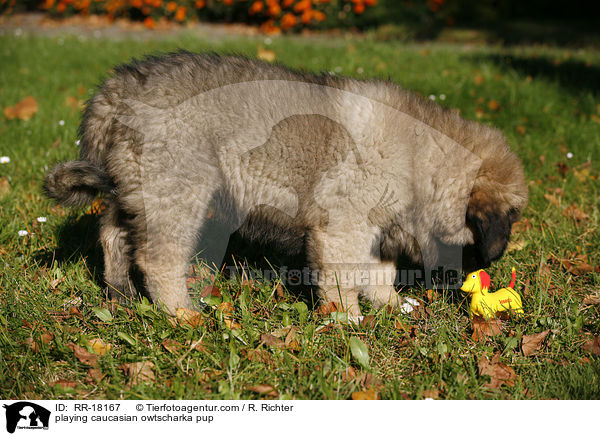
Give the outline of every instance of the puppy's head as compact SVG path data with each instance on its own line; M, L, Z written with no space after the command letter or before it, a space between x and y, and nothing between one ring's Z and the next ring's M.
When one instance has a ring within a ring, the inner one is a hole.
M466 219L466 224L473 234L474 244L465 248L463 260L463 269L469 271L486 268L494 261L500 258L503 254L510 238L512 226L518 219L527 202L527 190L524 174L520 163L517 157L507 149L506 154L492 159L484 160L476 178L468 203Z

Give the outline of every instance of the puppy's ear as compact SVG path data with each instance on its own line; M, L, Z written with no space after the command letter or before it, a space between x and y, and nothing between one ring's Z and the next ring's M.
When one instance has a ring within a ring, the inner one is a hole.
M482 268L486 268L494 261L500 258L504 252L510 237L514 214L509 211L505 213L489 212L482 216L474 213L467 214L467 224L471 229L474 235L475 242L475 246Z

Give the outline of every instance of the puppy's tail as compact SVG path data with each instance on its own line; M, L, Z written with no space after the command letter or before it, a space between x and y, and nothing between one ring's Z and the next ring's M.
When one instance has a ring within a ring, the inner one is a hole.
M43 189L48 196L55 199L60 203L66 206L82 206L92 203L95 198L98 194L110 192L114 187L113 183L104 170L85 160L77 160L63 163L56 165L47 175L45 179Z

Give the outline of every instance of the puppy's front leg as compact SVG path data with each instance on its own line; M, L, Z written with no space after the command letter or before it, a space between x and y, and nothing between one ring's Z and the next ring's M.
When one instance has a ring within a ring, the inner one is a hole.
M360 291L364 284L365 276L368 280L368 272L372 249L377 238L376 229L363 225L347 223L346 224L314 229L309 232L308 243L308 253L310 265L318 279L319 291L322 304L333 302L341 306L348 314L350 320L357 323L363 318L358 303L358 298Z

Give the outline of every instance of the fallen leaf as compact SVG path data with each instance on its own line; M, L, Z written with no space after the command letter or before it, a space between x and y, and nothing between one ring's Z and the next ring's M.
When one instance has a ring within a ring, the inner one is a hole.
M98 338L94 338L88 341L94 352L99 355L103 355L107 353L113 347L109 344L106 344L102 339Z
M275 397L279 397L279 393L278 392L272 385L268 384L259 384L261 385L252 386L245 388L248 390L252 392L254 392L264 396L267 396L275 398Z
M185 308L176 308L176 317L180 325L188 325L192 327L192 328L196 328L204 324L204 317L201 313L191 309Z
M252 349L247 351L247 355L245 356L249 359L247 360L253 361L260 362L264 364L268 364L270 363L272 359L271 355L267 350L261 349Z
M595 336L597 337L593 338L588 341L583 345L583 349L589 352L598 356L600 356L600 336Z
M84 348L80 346L73 343L66 344L74 353L76 358L81 362L88 365L93 366L97 366L98 355L89 352Z
M10 191L10 185L7 177L2 176L4 177L0 177L0 197L7 195Z
M300 349L299 341L296 338L296 333L297 331L295 327L292 327L288 333L284 342L286 348L293 351L299 351Z
M323 304L317 309L316 313L319 315L326 316L334 312L339 312L338 305L334 302L328 302L330 303Z
M572 205L566 208L562 211L562 215L574 220L576 224L580 224L584 221L589 220L590 216L585 213L577 206L574 204L570 204Z
M235 329L241 329L241 327L242 327L240 323L228 317L227 316L224 320L224 322L227 328L234 330Z
M591 294L585 297L583 301L583 304L589 305L600 304L600 291L597 291L595 294Z
M120 367L127 375L129 379L129 386L135 385L142 382L151 382L155 380L154 368L155 366L153 362L135 362L133 363L122 364Z
M519 251L526 247L527 245L527 241L522 240L518 240L516 241L510 241L507 246L505 251L508 253L515 251Z
M220 298L222 297L220 290L220 288L216 286L209 285L204 287L204 288L201 292L201 296L202 298L210 296L212 296Z
M65 105L71 108L72 111L81 110L84 106L84 102L76 97L72 96L68 96L65 100Z
M342 381L346 383L353 380L357 377L357 374L354 368L350 366L350 367L347 368L342 372L341 377Z
M472 339L477 342L484 342L490 337L496 336L502 334L503 327L501 319L494 318L487 320L484 318L478 316L474 316L472 320L472 328L473 330Z
M424 398L434 399L438 399L439 397L439 390L437 389L429 389L423 391L422 396Z
M277 338L277 337L270 334L261 334L261 340L265 345L274 347L279 348L285 348L285 342L281 339Z
M552 205L557 206L558 206L560 202L559 198L558 198L552 194L546 193L545 195L544 193L544 198L552 204Z
M490 100L488 104L489 109L495 111L499 109L500 105L498 101L494 100Z
M268 49L260 48L259 48L257 52L257 58L269 62L274 62L276 58L276 53L273 51Z
M370 330L374 329L376 325L376 319L374 315L365 315L361 321L360 319L359 325L364 328Z
M6 117L11 120L13 119L28 120L38 111L38 103L33 97L29 96L19 102L14 106L5 108L4 113Z
M180 349L180 348L184 346L180 343L171 339L164 339L166 340L162 341L160 345L162 345L164 349L173 354Z
M574 275L580 275L589 273L594 271L594 267L588 263L588 259L587 255L578 254L569 259L561 259L561 264L565 267L566 271Z
M517 125L516 128L517 132L521 135L524 135L526 132L526 128L522 125Z
M580 167L573 170L573 173L575 177L579 182L583 183L590 179L590 168L588 167Z
M64 388L75 388L77 385L77 381L73 381L61 379L52 383L52 387L58 386Z
M536 351L540 349L543 342L550 330L546 330L539 333L528 335L523 336L522 351L524 356L528 356L532 354Z
M91 382L93 382L92 381L97 383L101 381L104 376L100 369L93 367L88 370L88 377L86 381Z
M557 168L558 171L561 176L564 177L566 176L569 170L569 166L564 163L561 161L556 164Z
M506 365L499 362L501 353L497 352L493 357L491 361L485 356L483 356L478 360L479 376L490 376L491 380L484 386L493 389L498 389L504 384L510 387L514 385L515 383L516 374L513 369Z
M426 297L429 302L431 302L435 301L437 297L437 293L432 289L427 289L426 292Z
M218 309L222 311L224 313L222 314L230 315L232 314L234 310L233 305L229 302L224 302L218 305Z
M357 337L353 335L350 339L349 343L351 352L353 356L363 367L368 368L369 366L369 355L367 347L364 342Z
M378 400L378 394L373 388L369 389L352 393L352 400Z

